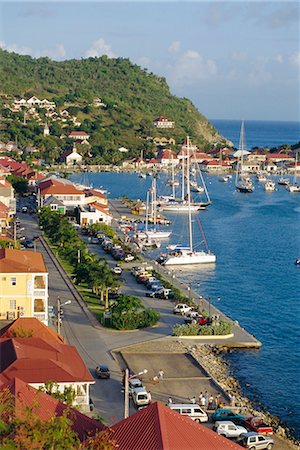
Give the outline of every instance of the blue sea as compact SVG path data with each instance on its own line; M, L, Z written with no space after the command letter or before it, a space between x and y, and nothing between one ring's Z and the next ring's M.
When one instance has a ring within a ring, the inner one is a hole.
M245 120L246 146L249 151L254 147L275 147L286 144L291 145L297 144L300 140L300 122L258 121L248 120L250 121ZM233 142L234 146L238 149L241 124L241 121L237 120L225 120L211 119L211 122L218 131L224 136Z
M213 203L207 210L201 211L199 215L209 247L217 256L217 264L205 267L199 266L195 269L188 268L177 270L176 275L185 282L191 283L192 287L202 295L222 299L214 304L221 309L259 339L263 345L260 350L235 351L228 356L233 372L239 380L245 394L255 402L263 405L292 429L296 437L300 438L299 383L300 376L299 329L300 307L300 268L294 264L295 259L300 256L300 194L290 194L284 187L277 186L276 192L266 193L260 184L256 182L254 194L242 194L235 191L233 179L226 183L220 183L214 175L205 175L205 180ZM71 176L72 180L91 184L95 187L105 186L111 198L116 198L125 194L129 197L145 199L147 190L151 183L150 177L141 180L136 173L89 173ZM255 129L262 130L256 137L248 134L253 146L272 145L280 137L280 143L295 143L299 141L299 125L281 122L281 131L273 131L276 135L272 142L262 140L262 136L268 136L270 125L269 121L264 129L263 122ZM168 243L187 243L185 217L169 214L172 224L172 237ZM234 128L229 126L233 121L223 122L228 131L226 137L233 141L239 123L234 121ZM166 175L159 175L158 188L162 194L166 193ZM201 242L202 238L194 219L194 242Z

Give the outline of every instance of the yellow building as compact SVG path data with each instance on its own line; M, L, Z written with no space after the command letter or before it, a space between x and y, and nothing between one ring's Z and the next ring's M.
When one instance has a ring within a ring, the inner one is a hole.
M19 317L35 317L48 326L48 274L44 262L42 254L38 252L16 250L14 249L0 249L0 320L13 320Z

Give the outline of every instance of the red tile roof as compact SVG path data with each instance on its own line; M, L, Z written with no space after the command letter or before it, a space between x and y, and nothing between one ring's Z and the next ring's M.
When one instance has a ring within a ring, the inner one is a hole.
M35 318L27 317L29 318L19 318L15 320L11 323L7 325L0 330L0 338L13 338L21 332L30 332L30 337L39 337L47 342L62 343L64 342L63 338L59 335L51 328L42 323L41 321Z
M147 449L148 450L241 450L240 446L219 435L206 427L193 421L189 418L181 415L158 401L148 407L112 426L108 435L116 441L119 450Z
M47 273L42 254L38 252L34 252L25 250L10 249L5 248L0 250L0 273Z
M69 135L68 137L77 137L75 136L89 137L90 135L83 131L72 131Z
M57 399L30 386L20 379L16 377L11 381L4 383L0 386L0 391L9 390L14 398L14 409L16 417L22 417L22 411L27 408L32 409L37 416L43 421L55 416L62 416L67 410L69 419L73 422L72 428L78 435L80 440L84 441L87 437L95 435L99 431L105 430L106 426L99 422L81 413L77 410L68 406Z
M47 342L40 338L34 337L28 338L0 338L0 382L10 381L16 376L28 383L44 383L50 381L63 383L82 382L87 382L94 383L94 380L82 360L76 348L63 343Z

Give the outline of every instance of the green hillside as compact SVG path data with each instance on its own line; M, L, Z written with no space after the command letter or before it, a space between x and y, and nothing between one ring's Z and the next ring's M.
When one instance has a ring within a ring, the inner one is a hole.
M212 143L225 144L226 140L220 136L209 122L194 106L190 100L172 95L165 79L135 65L127 59L110 59L106 57L56 62L46 58L36 59L0 50L0 88L2 120L0 134L1 139L18 137L19 145L37 144L37 136L43 149L52 150L54 155L61 153L65 144L57 141L61 133L66 134L75 128L70 124L49 123L51 136L47 138L42 137L42 126L31 120L22 125L22 113L14 114L4 108L4 104L18 96L29 98L34 95L41 99L53 100L62 109L66 108L78 117L81 123L80 129L91 134L92 156L99 162L113 158L113 163L125 155L118 155L117 149L121 146L129 148L131 152L129 156L137 155L142 149L148 154L155 149L147 137L162 136L173 137L178 145L188 134L201 149L211 148ZM152 120L162 115L175 122L175 129L160 131L154 128ZM106 104L105 108L91 107L94 97L100 98ZM44 119L42 110L40 118Z

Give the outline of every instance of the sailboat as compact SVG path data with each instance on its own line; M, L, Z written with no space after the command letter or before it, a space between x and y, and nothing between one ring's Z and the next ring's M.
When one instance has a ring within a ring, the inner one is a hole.
M183 156L182 161L181 191L181 199L175 199L175 189L173 184L173 192L172 196L168 197L161 197L159 200L161 210L169 212L184 213L188 213L189 209L192 213L196 213L197 211L205 209L211 202L203 177L200 169L198 166L198 172L200 176L201 185L198 184L195 178L194 182L190 180L190 171L189 165L187 165L187 161L190 157L190 154ZM189 178L189 190L192 191L191 185L193 185L193 191L200 193L204 192L206 196L207 200L206 202L192 202L190 198L190 201L188 205L187 197L186 193L187 177ZM196 175L196 170L194 170L193 174L194 178Z
M157 229L157 209L156 186L156 174L154 174L152 180L152 187L150 191L151 197L151 218L154 225L152 229L149 229L149 190L147 193L147 197L146 218L146 225L145 234L148 239L166 239L171 235L171 231L162 231Z
M166 266L173 265L186 265L199 264L212 263L216 262L216 256L209 251L204 235L198 216L197 215L198 223L202 232L207 251L196 251L193 244L192 216L191 205L190 179L189 168L189 158L190 156L188 151L187 160L187 193L188 219L188 223L189 245L184 247L185 246L176 246L166 257L161 263ZM187 138L187 147L189 151L189 138Z
M294 176L293 180L293 184L287 186L287 191L288 189L291 193L295 193L300 192L300 185L298 184L297 183L297 177L298 159L298 153L296 153L295 162Z
M218 181L223 182L228 182L230 178L230 175L226 174L219 174L218 177ZM220 159L219 164L221 171L222 169L222 150L220 150Z
M243 161L244 153L246 149L245 136L244 123L244 119L242 122L241 129L239 147L240 153L241 155L237 165L236 176L235 184L236 188L239 192L246 193L252 193L254 189L254 187L250 179L243 172Z
M264 184L264 189L266 192L270 192L275 191L275 182L273 180L269 179L268 178Z

